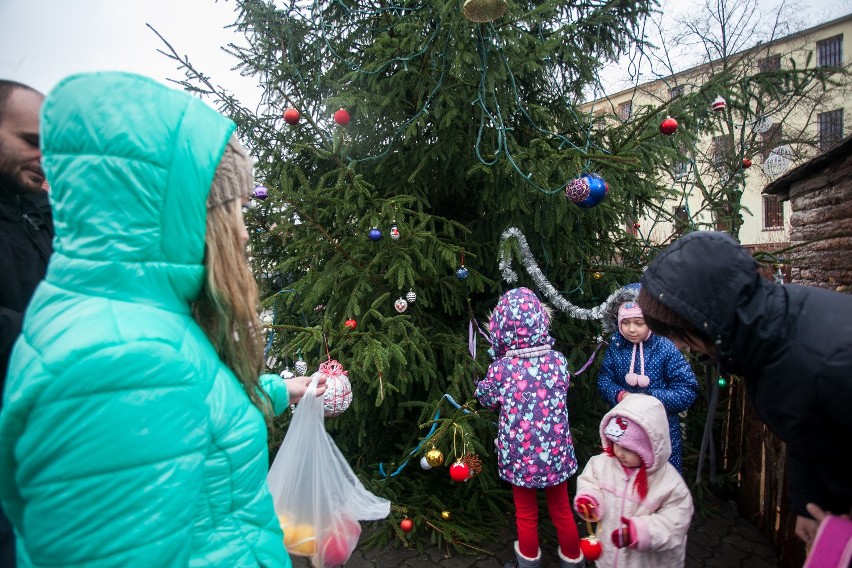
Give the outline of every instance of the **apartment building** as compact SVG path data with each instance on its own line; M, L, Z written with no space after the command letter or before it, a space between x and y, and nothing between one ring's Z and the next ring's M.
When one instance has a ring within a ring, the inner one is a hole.
M660 176L661 183L670 183L673 196L665 205L666 217L625 220L625 230L636 234L632 221L639 221L643 237L656 244L663 243L676 236L685 224L697 221L701 227L721 227L713 218L713 213L702 207L701 194L694 188L696 171L700 169L705 182L713 176L729 175L719 169L714 173L714 162L721 161L733 151L743 158L742 210L743 222L738 233L742 244L773 247L789 241L790 206L773 195L762 195L762 189L785 172L806 161L852 132L852 87L847 83L824 91L809 104L793 104L733 126L737 129L747 129L754 143L746 147L729 148L731 136L705 136L699 139L700 158L669 166ZM747 74L788 68L849 67L852 63L849 44L852 39L852 13L788 36L755 46L731 57ZM580 108L596 118L593 127L602 128L631 120L635 110L643 106L660 107L668 101L700 88L718 67L718 62L712 62L586 103Z

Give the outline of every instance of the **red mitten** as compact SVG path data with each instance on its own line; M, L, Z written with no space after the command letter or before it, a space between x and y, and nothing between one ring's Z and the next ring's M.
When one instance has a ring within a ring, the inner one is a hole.
M591 522L596 522L600 519L598 515L596 501L590 497L584 496L578 496L574 502L574 506L582 519Z
M637 543L636 529L628 518L621 517L621 521L625 525L612 531L611 538L613 543L617 548L631 547L635 547Z

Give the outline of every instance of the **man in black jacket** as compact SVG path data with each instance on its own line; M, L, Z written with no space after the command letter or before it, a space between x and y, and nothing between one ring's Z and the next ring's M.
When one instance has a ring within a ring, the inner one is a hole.
M45 275L48 259L52 250L53 229L47 193L44 188L45 180L41 165L41 153L39 143L39 111L44 98L42 94L23 84L0 79L0 388L4 385L11 350L20 331L25 310L37 285ZM0 509L0 566L15 567L15 547L14 532Z
M786 469L792 511L797 515L796 534L809 545L814 540L822 510L841 515L852 513L852 316L852 296L818 288L774 283L760 276L756 260L728 234L716 232L692 232L664 249L648 266L642 278L638 300L649 328L717 361L724 372L744 377L747 396L763 422L787 445Z

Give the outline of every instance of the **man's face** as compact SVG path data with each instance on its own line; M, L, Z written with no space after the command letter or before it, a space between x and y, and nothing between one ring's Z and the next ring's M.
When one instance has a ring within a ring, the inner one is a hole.
M40 192L45 179L41 164L41 154L39 144L39 110L44 98L41 94L27 89L14 89L9 96L0 123L0 182L19 194L36 193Z

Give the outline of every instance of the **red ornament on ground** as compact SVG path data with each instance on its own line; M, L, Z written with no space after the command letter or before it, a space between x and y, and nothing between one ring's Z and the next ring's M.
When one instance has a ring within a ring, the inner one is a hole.
M345 126L349 124L350 120L350 115L346 110L341 108L334 113L334 120L337 124L341 126Z
M670 117L666 117L660 124L660 132L664 135L669 136L673 134L677 130L678 126L677 122L674 118Z
M470 476L470 467L465 463L459 460L450 466L449 471L451 478L455 481L459 482L463 482L467 480Z
M408 533L412 531L414 527L413 523L410 519L406 518L400 521L400 528L403 532Z
M742 161L742 166L745 170L746 169L752 166L752 162L750 159L746 158L745 157Z
M289 108L284 112L283 117L287 124L294 125L298 123L300 119L300 115L299 111L293 108Z
M580 538L580 547L586 560L594 561L598 559L602 552L602 546L600 541L593 535Z
M357 324L356 320L352 319L347 319L344 324L347 328L352 330L356 328Z

